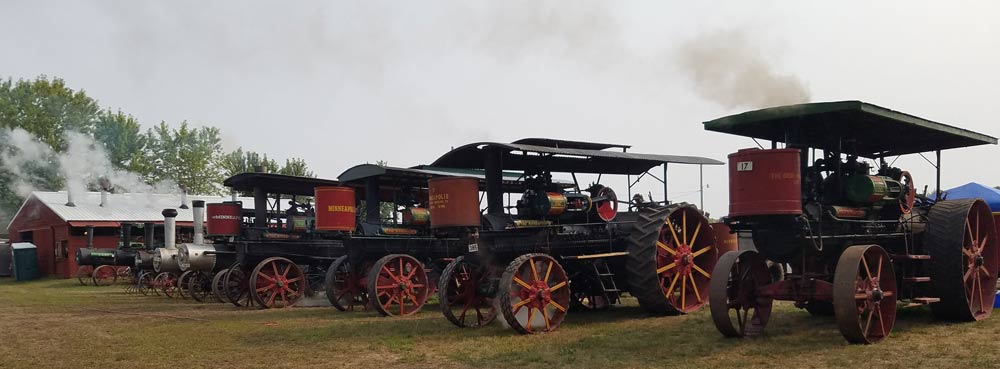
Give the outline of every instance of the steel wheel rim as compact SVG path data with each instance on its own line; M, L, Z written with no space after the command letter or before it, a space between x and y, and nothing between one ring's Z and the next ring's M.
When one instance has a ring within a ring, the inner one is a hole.
M221 303L225 303L229 302L225 287L225 277L229 270L228 268L222 270L215 274L212 278L212 292L215 296L217 301Z
M188 285L190 278L192 275L193 271L187 270L180 275L176 282L176 289L178 294L182 299L186 299L188 296Z
M965 230L962 253L963 277L964 290L967 303L974 320L983 320L992 313L997 277L997 246L996 231L992 214L984 202L975 202L965 223Z
M292 307L303 297L306 283L305 275L300 267L290 260L278 257L271 257L258 264L252 272L249 283L252 288L250 293L259 308L281 308Z
M503 288L500 293L506 292L501 302L501 310L510 326L521 333L531 334L555 331L564 319L571 301L568 277L559 263L550 256L542 254L529 254L513 261L501 279Z
M357 306L362 309L366 309L368 305L368 298L365 290L363 278L360 277L366 274L354 269L347 255L338 258L333 262L327 271L326 284L327 298L335 308L341 311L353 311Z
M227 301L238 307L246 306L250 306L253 300L250 296L248 289L249 289L248 282L243 271L237 267L233 267L227 272L224 277L223 291L226 295Z
M769 320L773 304L773 298L760 295L760 288L770 283L771 276L764 258L757 252L750 250L728 252L721 257L713 271L718 277L711 281L710 296L710 311L716 328L726 337L753 337L762 335Z
M92 282L93 267L85 265L86 266L80 266L78 270L77 275L78 280L81 285L86 286L90 285Z
M680 312L685 313L695 311L708 302L709 285L711 280L710 272L714 269L717 259L717 251L710 226L697 210L691 207L681 207L667 216L657 241L656 271L662 292L673 307Z
M459 327L481 327L489 324L498 317L494 302L494 295L485 293L484 289L489 289L490 277L496 275L496 268L491 265L478 266L466 261L463 255L450 262L444 270L439 282L438 293L442 308L442 312L449 321Z
M118 273L116 267L109 265L103 265L98 267L93 271L92 276L92 281L94 286L108 286L116 282Z
M368 283L368 293L373 297L370 304L381 314L387 316L402 316L411 315L419 311L426 301L431 289L425 269L419 261L408 255L398 254L385 256L375 263L370 273Z
M896 303L898 291L890 257L882 248L876 245L850 246L840 257L834 277L834 308L839 330L848 342L868 344L877 342L887 337L891 332L895 319Z

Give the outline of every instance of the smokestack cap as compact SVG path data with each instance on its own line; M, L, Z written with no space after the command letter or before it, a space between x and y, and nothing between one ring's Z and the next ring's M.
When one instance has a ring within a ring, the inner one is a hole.
M205 206L205 201L201 200L196 200L192 201L192 206L196 208L200 208Z
M178 214L177 210L172 208L170 209L165 209L162 211L162 215L165 217L169 217L173 218L177 216Z

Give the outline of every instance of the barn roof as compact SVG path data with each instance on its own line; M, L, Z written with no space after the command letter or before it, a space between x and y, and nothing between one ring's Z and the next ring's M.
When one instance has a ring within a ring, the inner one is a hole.
M66 206L68 194L64 191L54 192L46 192L34 191L24 202L18 212L12 219L7 228L20 216L21 211L28 202L35 198L52 211L62 220L68 222L163 222L162 209L171 208L178 210L177 222L193 222L192 210L178 208L181 204L181 194L152 194L140 193L108 194L108 206L100 207L100 192L87 192L74 195L74 207ZM187 195L188 207L193 200L200 200L210 203L230 201L232 197L227 197L203 195ZM253 208L253 198L237 198L243 202L243 208Z

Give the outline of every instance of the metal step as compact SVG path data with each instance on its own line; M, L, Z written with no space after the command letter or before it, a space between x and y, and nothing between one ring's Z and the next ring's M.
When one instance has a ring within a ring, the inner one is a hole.
M921 254L895 254L891 257L896 260L930 260L932 256Z
M931 281L931 277L905 277L904 276L903 281L913 283L924 283L929 282Z
M930 297L916 297L911 299L912 302L902 307L914 307L923 306L940 301L940 298Z

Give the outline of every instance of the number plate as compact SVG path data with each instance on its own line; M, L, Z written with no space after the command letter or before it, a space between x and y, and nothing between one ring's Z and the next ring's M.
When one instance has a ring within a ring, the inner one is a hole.
M476 252L479 250L478 245L479 244L473 243L472 243L468 245L468 251L471 252Z
M751 161L747 161L743 162L738 162L737 165L737 171L752 171L753 169L753 162Z

